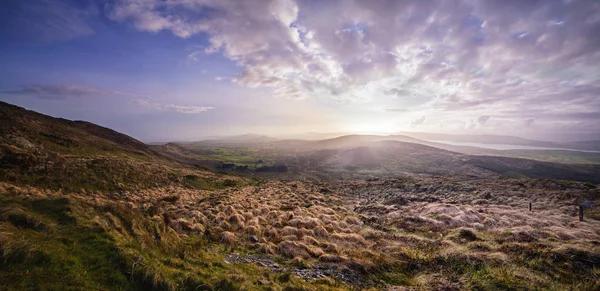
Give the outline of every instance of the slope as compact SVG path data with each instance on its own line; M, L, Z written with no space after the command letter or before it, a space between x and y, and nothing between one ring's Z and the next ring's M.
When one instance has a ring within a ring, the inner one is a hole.
M185 183L189 184L189 180L193 180L193 184L203 184L208 187L222 179L207 171L200 171L177 162L151 149L143 143L122 133L87 122L55 118L2 102L0 102L0 180L20 185L35 185L51 189L78 190L82 189L113 190L151 187ZM206 179L206 183L197 181Z

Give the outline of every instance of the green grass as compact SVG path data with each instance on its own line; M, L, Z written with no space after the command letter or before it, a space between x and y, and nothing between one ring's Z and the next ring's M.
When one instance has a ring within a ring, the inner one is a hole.
M338 284L326 281L307 283L293 276L283 282L264 269L252 264L229 264L224 261L224 247L204 236L192 235L181 237L161 221L157 221L142 213L133 211L117 203L90 204L78 198L25 198L10 192L1 198L0 227L0 290L238 290L242 289L253 290L272 288L278 290L346 290ZM12 216L6 213L21 213Z
M206 148L202 147L202 148L195 149L200 153L196 156L200 159L207 159L219 161L227 163L234 163L240 165L247 165L251 166L264 165L270 165L271 163L270 158L259 153L257 150L248 148L240 147L212 147Z
M7 290L30 290L42 287L42 290L101 290L111 286L120 286L125 290L133 290L126 277L121 271L124 266L119 251L112 237L100 228L91 228L87 226L78 224L71 211L70 200L65 197L55 199L36 199L31 201L15 199L9 203L4 199L3 203L9 204L11 208L18 208L24 210L25 215L36 218L47 226L43 228L35 227L29 227L16 223L14 218L6 217L4 222L0 222L0 246L2 263L0 267L0 279Z
M211 190L222 189L230 187L237 187L245 185L246 183L230 179L218 180L220 179L209 179L203 178L193 175L187 175L183 177L183 185L189 188L195 189L206 190Z

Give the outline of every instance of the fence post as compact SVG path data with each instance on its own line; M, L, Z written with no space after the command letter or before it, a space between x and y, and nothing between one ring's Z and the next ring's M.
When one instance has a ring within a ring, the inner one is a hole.
M583 221L584 219L584 207L580 205L579 208L579 221Z

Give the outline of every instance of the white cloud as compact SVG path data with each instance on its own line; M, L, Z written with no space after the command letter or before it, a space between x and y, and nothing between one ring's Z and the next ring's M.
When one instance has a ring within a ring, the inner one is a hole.
M134 101L140 105L147 108L164 111L170 111L187 114L196 114L204 112L215 109L214 107L208 106L199 106L183 105L167 104L155 102L151 101L147 99L138 99Z
M490 118L490 116L484 115L486 116L481 116L477 118L477 123L478 121L479 125L484 125Z
M426 118L425 116L422 116L414 120L411 124L412 127L419 126L417 125L421 125L425 122Z
M473 124L469 128L484 128L490 116L494 116L494 126L515 126L513 120L532 118L551 124L556 111L569 114L569 120L580 121L581 130L597 130L583 127L600 119L597 114L600 110L600 72L597 68L600 58L600 3L591 1L357 1L303 1L145 0L120 0L108 10L110 18L117 21L130 22L138 29L153 32L168 30L179 37L186 38L199 33L208 33L211 44L201 53L221 53L238 64L243 71L232 80L242 86L272 88L275 96L297 99L315 98L337 102L371 102L375 100L372 88L378 85L383 98L396 98L397 106L404 108L404 100L419 99L426 102L408 110L429 115L432 125L451 119ZM591 121L587 113L597 113Z

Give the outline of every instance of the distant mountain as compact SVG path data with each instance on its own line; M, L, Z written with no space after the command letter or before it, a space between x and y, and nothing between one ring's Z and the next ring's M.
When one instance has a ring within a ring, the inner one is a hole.
M293 140L297 139L306 140L317 140L328 139L342 136L347 135L351 135L351 133L337 132L324 133L320 132L306 132L308 133L298 134L284 134L276 135L276 137L282 140L292 139Z
M436 148L465 154L490 154L491 150L487 149L468 146L460 146L422 140L420 139L404 135L347 135L334 138L317 141L309 141L304 144L304 147L317 148L333 148L356 147L365 145L369 143L383 141L397 141L414 143ZM280 142L284 144L285 140Z
M546 143L542 141L531 140L513 136L491 135L468 135L446 134L437 133L415 132L401 132L401 134L421 139L430 140L438 140L460 142L466 142L488 144L502 144L525 145L535 145L541 143Z
M223 144L216 144L204 141L193 144L176 144L154 148L178 160L189 164L205 166L214 170L232 171L244 175L255 175L271 178L302 179L361 179L377 177L405 176L422 174L485 177L505 176L510 177L529 177L573 180L600 183L600 166L592 164L584 165L551 163L527 159L500 156L504 151L450 145L422 140L402 135L381 136L377 135L347 135L335 138L320 140L280 140L263 143L251 143L225 144L229 149L223 149ZM265 172L258 170L265 166L276 166L285 167L287 171ZM523 152L510 153L514 155L523 155Z
M571 165L538 161L527 159L480 155L467 155L417 143L392 140L365 141L371 137L365 136L352 136L338 139L326 140L324 149L312 151L309 155L314 167L319 168L319 172L335 177L356 178L364 178L376 176L390 176L420 174L447 175L468 175L480 177L500 176L507 177L523 177L574 180L600 183L600 165ZM361 146L332 148L332 141L342 141L348 142L349 140L362 142ZM390 136L400 139L402 136Z
M369 135L347 135L334 138L328 139L312 142L312 147L323 148L333 148L354 147L361 146L365 144L374 142L391 140L392 141L415 142L419 140L411 137L399 135L391 136Z
M538 147L548 148L581 150L592 151L600 151L600 141L563 142L557 142L534 140L512 136L494 135L468 135L446 134L436 133L414 132L401 132L400 134L424 140L441 142L445 141L452 142L468 143L491 144L497 144L514 145Z
M593 140L589 141L585 141L573 142L560 143L566 147L567 148L581 149L591 151L600 151L600 140Z

